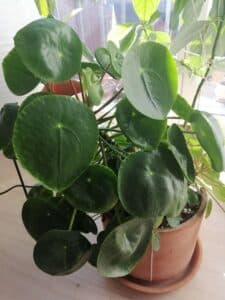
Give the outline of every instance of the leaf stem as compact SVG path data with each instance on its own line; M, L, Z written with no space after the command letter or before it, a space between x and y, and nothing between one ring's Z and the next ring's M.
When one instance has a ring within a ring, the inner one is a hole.
M0 195L3 195L7 193L16 188L23 187L21 184L17 184L17 185L12 186L1 192L0 191ZM34 186L25 185L26 188L31 188Z
M87 103L84 93L83 85L81 75L82 74L78 73L80 84L81 91L82 99L85 104L87 104Z
M76 212L77 214L77 209L74 208L72 216L70 222L68 229L68 231L71 231L75 220Z
M107 159L104 147L101 139L99 139L99 142L101 150L103 161L103 163L107 166L108 165L107 160Z
M99 108L94 112L96 114L102 110L104 108L114 101L119 95L122 91L124 89L122 88L116 93L108 100Z
M199 85L196 91L194 98L193 97L192 107L195 108L196 102L197 100L202 87L204 84L211 69L211 67L213 63L214 58L216 50L216 48L221 31L222 30L223 22L224 21L220 20L217 32L212 49L211 56L209 60L208 68L207 68L205 73L202 79L201 80Z
M25 186L23 178L18 165L16 159L13 159L14 165L15 167L19 178L24 192L26 199L28 198L28 194Z

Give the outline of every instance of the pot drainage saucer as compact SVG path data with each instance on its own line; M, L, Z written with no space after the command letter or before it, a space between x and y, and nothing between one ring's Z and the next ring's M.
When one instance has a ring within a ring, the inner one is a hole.
M121 278L118 279L122 284L130 288L144 293L153 294L159 294L171 292L181 287L191 280L198 270L199 269L202 257L202 247L200 241L198 240L190 263L188 267L182 275L178 277L175 278L177 279L163 281L159 282L153 282L153 283L146 281L137 279L133 277L128 275L128 276Z

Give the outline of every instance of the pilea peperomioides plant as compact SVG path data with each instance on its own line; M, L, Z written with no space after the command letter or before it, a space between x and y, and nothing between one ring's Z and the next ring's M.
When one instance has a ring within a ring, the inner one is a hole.
M215 118L207 113L194 110L178 93L178 77L175 60L167 47L156 42L138 39L123 52L111 42L107 48L96 49L96 59L92 58L91 62L84 61L85 49L76 33L67 25L51 17L34 21L17 32L14 39L14 47L3 61L3 69L6 82L10 90L17 95L24 95L34 89L39 82L45 84L70 80L73 76L78 75L81 93L74 92L74 96L55 95L49 90L29 95L20 105L14 103L3 106L0 116L0 147L8 158L12 158L18 168L17 160L38 181L38 185L31 188L28 193L24 185L26 199L22 211L23 222L27 230L36 241L34 249L34 260L37 266L45 272L52 275L65 275L75 271L88 261L95 265L103 276L117 277L129 274L144 254L150 242L155 249L152 232L163 224L172 227L182 222L181 212L187 205L199 207L198 190L195 190L195 167L184 136L195 135L200 147L211 161L212 167L216 172L224 171L225 164L224 138ZM109 74L116 80L122 80L122 87L112 92L112 97L100 106L103 96L102 80L105 73ZM98 234L96 242L91 243L83 233L97 234L96 216L107 213L110 219L108 226ZM186 128L173 123L168 115L172 109L187 122Z

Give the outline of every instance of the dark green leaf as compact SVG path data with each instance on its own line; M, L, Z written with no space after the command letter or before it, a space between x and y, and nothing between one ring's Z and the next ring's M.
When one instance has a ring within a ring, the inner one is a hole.
M109 52L106 48L98 48L97 50L96 48L95 55L96 59L99 64L106 73L110 74L113 78L118 79L121 77L116 71L112 65L111 56Z
M137 110L143 114L153 119L165 119L175 100L177 95L177 74L175 61L167 48L157 43L151 42L146 42L130 49L124 60L122 71L122 76L124 83L124 88L128 99Z
M174 216L178 215L185 205L187 201L187 184L175 159L169 150L163 148L159 150L154 150L151 152L140 152L130 155L121 165L118 176L118 187L119 197L122 204L126 211L135 216L146 218L162 216Z
M64 275L69 274L77 270L83 266L87 261L90 255L90 251L91 245L88 240L77 231L51 230L42 236L40 240L37 243L34 249L34 260L37 266L43 271L51 275Z
M40 98L41 96L50 95L50 93L44 92L39 92L32 94L27 97L22 103L19 108L20 113L24 107L31 103L33 101L37 98Z
M155 120L151 119L140 113L129 103L127 99L123 99L117 106L116 114L116 118L119 125L124 134L135 144L141 147L146 148L154 148L158 146L162 137L165 132L167 125L167 120Z
M32 73L43 81L50 82L61 82L69 79L80 70L82 50L82 46L79 38L72 28L60 21L50 18L46 18L34 21L23 28L17 33L14 39L17 53L18 53L24 64Z
M173 106L172 108L175 113L186 121L190 122L191 116L194 111L193 109L189 104L182 96L178 95L177 96L176 101L175 101Z
M187 178L188 180L193 182L195 179L195 171L192 158L186 144L186 142L182 132L179 127L175 124L174 124L169 128L168 133L168 138L169 148L173 154L182 171Z
M62 203L63 199L59 197L53 197L50 191L48 191L42 187L36 187L31 190L31 196L30 194L28 200L24 203L22 211L22 217L24 225L30 235L36 240L37 240L44 234L50 230L55 229L68 229L70 220L72 213L72 209L67 203L63 202ZM39 191L36 189L39 188ZM35 191L32 190L35 189Z
M96 166L91 166L74 182L70 188L65 191L66 198L73 207L83 211L90 212L102 213L108 211L114 207L118 200L116 188L116 177L112 170L106 167L98 165L94 165Z
M14 129L13 142L15 152L17 157L25 169L26 169L35 177L46 186L55 191L61 191L70 186L75 179L87 168L91 161L96 150L98 134L97 129L96 120L93 113L83 104L68 96L50 95L37 97L34 101L25 107L19 114L16 121Z
M36 87L40 80L31 73L25 66L21 60L14 47L4 59L3 62L3 69L5 80L9 89L15 94L18 95L23 95L27 93Z
M210 114L205 112L196 111L192 114L191 121L192 126L203 149L206 151L210 158L212 166L216 172L220 172L225 170L225 149L224 144L225 138L219 125L216 119Z
M120 225L113 230L105 239L100 249L97 262L97 268L101 275L108 277L120 277L129 274L144 254L147 247L151 238L152 222L148 220L143 220L135 218L127 222Z
M18 104L16 103L8 103L10 104L5 104L2 108L0 112L0 150L7 147L11 141L13 132L14 124L17 117L18 109Z
M188 204L190 207L194 207L199 205L200 201L200 198L197 192L196 192L191 189L189 189L188 192Z
M79 211L78 211L76 215L74 224L73 229L73 230L77 230L82 232L85 233L90 233L97 234L98 228L97 230L97 226L93 219L87 214L83 212Z

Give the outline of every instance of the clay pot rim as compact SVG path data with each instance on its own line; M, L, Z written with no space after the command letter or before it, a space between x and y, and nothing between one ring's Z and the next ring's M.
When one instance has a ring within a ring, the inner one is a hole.
M173 228L158 228L157 231L161 233L168 232L176 231L181 230L186 227L188 227L198 219L203 213L204 212L207 200L207 194L205 189L203 188L200 189L201 202L200 206L197 212L189 219L183 223Z

